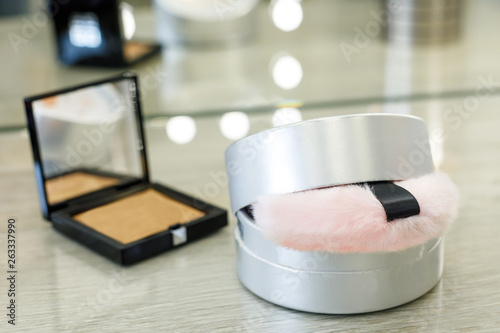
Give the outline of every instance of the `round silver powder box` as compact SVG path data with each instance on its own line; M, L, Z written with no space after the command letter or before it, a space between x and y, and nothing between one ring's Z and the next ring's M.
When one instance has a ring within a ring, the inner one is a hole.
M261 196L271 194L284 194L336 185L351 184L370 181L387 181L407 179L434 172L426 123L414 116L383 114L364 114L311 120L275 128L249 136L232 144L226 151L226 166L228 174L232 210L239 223L235 231L238 274L240 281L253 293L270 302L293 309L310 312L330 314L350 314L377 311L397 306L412 301L429 291L439 280L442 274L444 241L440 237L398 252L358 253L335 253L298 251L280 246L265 238L248 209ZM408 162L415 161L416 152L420 152L418 163Z

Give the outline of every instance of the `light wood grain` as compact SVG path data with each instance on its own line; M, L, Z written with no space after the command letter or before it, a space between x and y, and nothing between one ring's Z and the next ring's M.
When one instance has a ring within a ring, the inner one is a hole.
M61 331L90 332L147 332L151 331L190 332L498 332L500 324L500 253L498 246L500 231L498 203L500 199L500 134L498 130L500 97L482 101L477 111L455 128L442 118L443 112L435 110L435 102L411 103L411 112L426 119L431 129L442 126L447 136L442 146L443 160L441 166L460 187L462 202L458 218L446 239L444 277L430 293L409 304L382 312L350 316L308 314L278 307L254 296L239 283L236 275L234 242L232 233L235 223L207 238L127 268L116 265L54 231L40 216L31 164L28 139L24 133L12 132L0 135L0 154L10 158L0 161L0 209L2 221L0 225L1 248L5 248L6 216L16 216L19 228L19 321L15 331L57 332ZM217 178L224 166L222 153L230 142L219 133L217 118L196 118L198 133L192 143L177 146L166 137L164 128L150 122L146 127L153 178L193 194L201 193L206 200L228 208L229 200L226 187L222 178ZM335 111L330 109L304 112L305 119L342 113L364 112L365 106ZM252 133L267 127L272 114L250 115ZM216 183L219 179L220 191L203 195L205 184ZM440 102L440 111L461 99ZM0 285L2 294L6 283L2 278ZM3 318L0 327L7 328ZM15 152L8 149L13 146L17 147ZM6 268L2 258L2 271ZM17 160L14 166L9 159Z

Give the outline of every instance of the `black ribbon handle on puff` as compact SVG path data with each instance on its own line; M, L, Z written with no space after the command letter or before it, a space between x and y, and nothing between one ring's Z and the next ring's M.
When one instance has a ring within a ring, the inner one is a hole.
M387 218L387 222L420 214L420 207L418 202L414 196L407 190L391 182L383 181L379 182L371 182L367 183L371 191L377 199L382 205L386 213Z

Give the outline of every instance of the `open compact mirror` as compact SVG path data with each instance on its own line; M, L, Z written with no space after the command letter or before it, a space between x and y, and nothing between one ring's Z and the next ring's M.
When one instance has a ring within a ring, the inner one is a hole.
M129 79L113 82L109 82L35 100L32 104L33 119L36 130L41 166L44 180L44 187L49 211L57 205L77 197L113 186L145 180L147 171L142 163L144 147L134 109L134 102L130 93L132 83Z
M60 231L121 263L131 263L171 247L185 243L227 224L226 212L218 208L159 184L150 184L136 76L127 72L118 77L35 97L25 99L29 127L35 163L35 170L43 215ZM133 249L139 245L142 251L129 255L125 249Z

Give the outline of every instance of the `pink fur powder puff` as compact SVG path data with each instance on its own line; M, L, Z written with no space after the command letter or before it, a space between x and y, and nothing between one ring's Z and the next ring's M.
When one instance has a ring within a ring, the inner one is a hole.
M288 194L262 196L252 208L256 223L261 229L265 237L284 247L302 251L321 251L337 253L363 253L399 251L425 242L433 238L443 236L457 215L459 196L457 188L445 174L440 171L419 177L401 181L395 183L412 193L420 205L420 214L387 222L386 215L383 207L367 186L347 185Z

